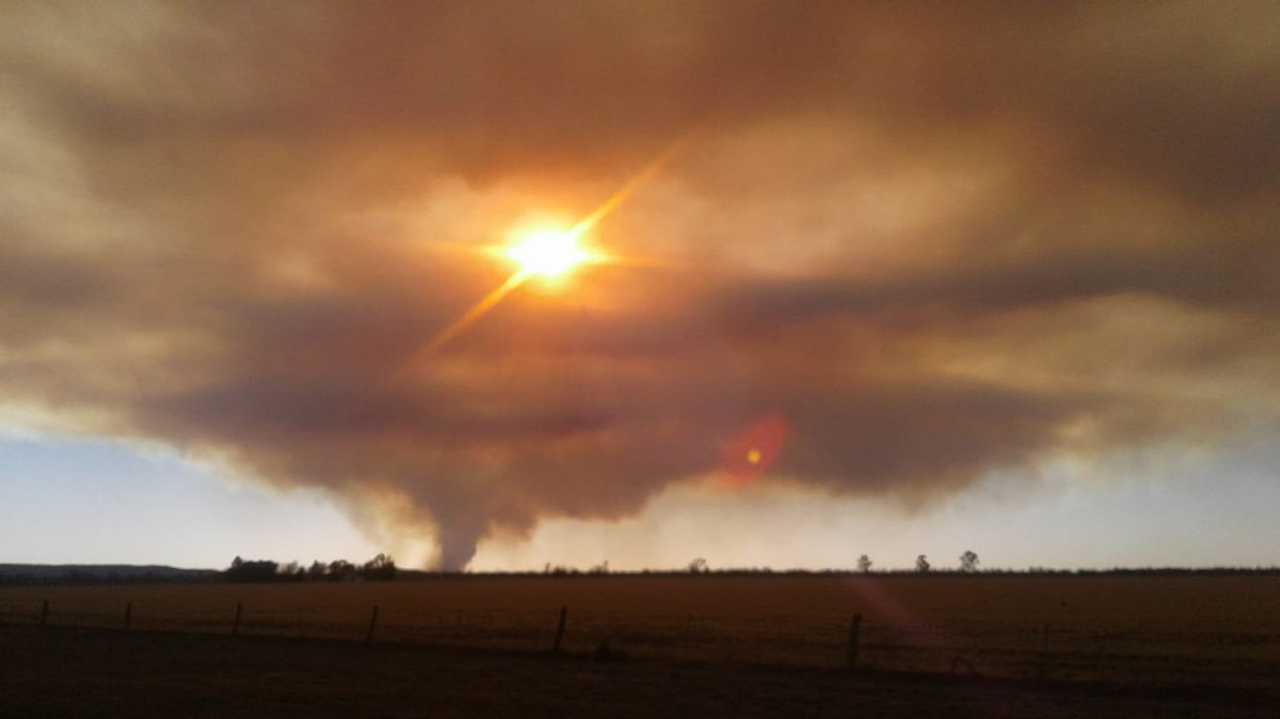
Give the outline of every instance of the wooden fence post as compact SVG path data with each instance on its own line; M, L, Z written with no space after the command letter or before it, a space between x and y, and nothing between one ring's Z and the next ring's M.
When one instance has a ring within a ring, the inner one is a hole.
M860 630L862 619L861 613L855 613L851 619L849 627L847 653L848 668L851 670L856 670L858 665L860 636Z
M243 610L242 603L237 602L236 609L231 635L234 636L238 636L241 623Z
M1042 626L1041 640L1040 659L1038 669L1038 677L1041 681L1047 678L1049 657L1049 642L1050 628L1047 623Z
M44 599L42 603L40 618L40 626L46 626L47 624L49 613L49 599Z
M127 603L124 616L124 626L125 630L130 630L132 625L132 603L131 601Z
M367 644L371 644L374 640L377 623L379 616L379 605L374 605L365 641Z
M562 642L566 627L567 615L567 606L562 606L559 616L558 626L553 645L553 652L560 653Z

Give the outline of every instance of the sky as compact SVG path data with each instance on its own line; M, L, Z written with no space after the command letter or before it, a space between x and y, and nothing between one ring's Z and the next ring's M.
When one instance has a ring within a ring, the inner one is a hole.
M406 564L517 570L552 564L677 567L700 555L714 566L849 566L865 551L882 566L909 566L920 552L942 567L970 548L989 566L1274 565L1280 533L1265 513L1278 497L1280 318L1280 96L1268 91L1280 67L1280 14L1273 3L1052 4L652 3L223 4L15 2L0 14L0 561L100 561L222 566L235 554L305 560L392 551ZM572 229L594 259L557 279L530 275L504 250L523 233Z

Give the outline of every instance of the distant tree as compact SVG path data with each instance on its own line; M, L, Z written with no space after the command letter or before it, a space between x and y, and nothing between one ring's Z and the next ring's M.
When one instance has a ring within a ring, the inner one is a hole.
M966 573L972 573L977 571L977 566L979 563L979 558L977 554L971 550L966 550L960 557L960 571Z
M315 559L307 570L307 579L313 581L323 579L327 572L327 565Z
M394 579L397 573L397 568L395 564L394 559L384 553L380 553L364 564L360 570L360 574L365 580L386 581Z
M591 567L588 573L595 574L609 574L609 569L608 560L604 560L601 564Z
M692 560L688 565L688 571L692 574L700 574L709 572L709 568L706 559L700 557Z
M915 565L916 571L920 573L926 573L930 571L931 567L926 555L922 554L917 557Z
M346 560L335 560L329 563L326 574L326 578L330 581L346 581L356 578L356 567Z
M243 582L263 582L275 580L279 568L276 562L268 560L244 560L238 556L233 561L223 575L230 581Z
M873 563L867 554L861 554L857 561L857 567L859 572L866 573L870 573Z

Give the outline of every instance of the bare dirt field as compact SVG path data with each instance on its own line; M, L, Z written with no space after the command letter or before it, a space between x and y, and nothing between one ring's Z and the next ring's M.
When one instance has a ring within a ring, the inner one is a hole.
M107 634L88 632L90 651L110 654L117 643L147 658L155 652L184 656L188 645L216 653L307 653L284 640L305 640L325 653L380 651L428 652L414 662L446 662L430 652L466 651L480 676L503 662L514 662L532 681L560 687L540 659L555 643L561 607L568 608L561 648L570 663L602 654L628 666L695 666L732 688L743 672L807 677L800 683L846 681L851 658L864 677L928 677L981 694L984 681L1039 697L1048 684L1101 687L1193 697L1199 691L1236 693L1254 703L1272 698L1280 684L1280 578L1272 576L1209 577L813 576L732 577L612 576L564 578L477 576L383 583L208 584L0 587L0 633L31 639L36 657L82 656L73 639L57 639L58 651L47 648L37 626L44 614L45 632L108 629ZM389 682L358 662L352 672L375 686ZM585 664L601 683L632 675ZM859 613L855 657L850 657L851 619ZM58 678L30 674L27 682L58 682ZM536 697L543 687L527 686L524 695ZM361 647L373 625L373 647ZM234 650L235 642L268 642ZM524 679L503 684L513 691Z

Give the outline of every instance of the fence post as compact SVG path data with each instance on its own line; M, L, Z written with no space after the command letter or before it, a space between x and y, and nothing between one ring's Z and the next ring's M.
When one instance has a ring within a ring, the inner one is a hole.
M44 599L42 603L40 618L40 626L46 626L47 624L49 613L49 599Z
M132 625L132 603L131 601L127 603L124 616L124 626L125 630L130 630Z
M567 606L562 606L559 616L558 626L553 645L553 652L560 653L562 641L566 628L567 614Z
M231 635L234 636L238 636L241 623L243 610L242 603L237 602L236 609Z
M1040 659L1038 669L1038 677L1041 681L1047 678L1049 657L1049 639L1050 629L1047 623L1042 626L1041 638Z
M370 645L374 640L376 627L379 616L379 606L374 604L365 642Z
M861 613L855 613L851 619L849 627L847 653L848 668L852 671L857 669L859 654L860 630L862 619Z

